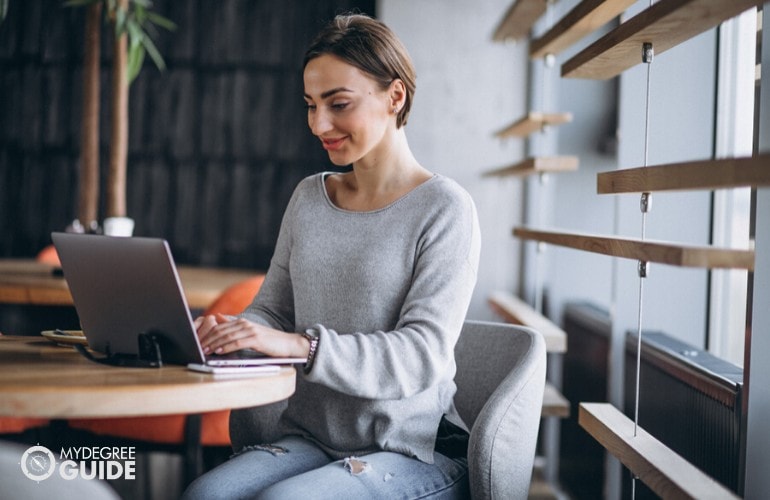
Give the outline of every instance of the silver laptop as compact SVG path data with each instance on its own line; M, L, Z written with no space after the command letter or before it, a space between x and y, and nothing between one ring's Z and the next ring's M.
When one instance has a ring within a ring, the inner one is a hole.
M305 363L303 358L274 358L249 350L221 356L203 354L179 277L168 243L163 238L117 237L53 232L52 238L61 262L64 275L72 295L84 334L91 349L99 353L130 356L139 354L139 334L151 334L158 344L163 363L229 367Z

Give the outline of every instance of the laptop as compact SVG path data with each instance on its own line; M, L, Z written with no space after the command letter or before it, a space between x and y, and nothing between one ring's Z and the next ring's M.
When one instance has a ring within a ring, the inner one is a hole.
M224 355L204 355L193 322L191 314L168 243L165 239L137 237L120 237L53 232L52 238L61 262L64 276L70 289L83 331L91 350L107 355L138 356L140 334L152 334L158 345L163 363L188 365L192 369L217 373L216 367L222 367L221 373L229 373L234 368L301 363L307 361L302 358L275 358L250 350Z

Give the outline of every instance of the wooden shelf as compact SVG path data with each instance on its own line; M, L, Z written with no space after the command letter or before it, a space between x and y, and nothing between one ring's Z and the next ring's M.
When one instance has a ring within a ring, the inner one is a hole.
M511 166L487 172L483 174L485 177L496 176L526 176L550 172L560 172L573 171L577 169L579 164L578 158L574 156L557 156L553 157L544 157L530 158Z
M746 269L753 272L754 262L754 252L750 250L738 250L709 247L700 247L647 240L643 241L629 238L611 237L563 232L536 230L524 227L516 227L513 232L514 236L527 240L539 241L565 247L618 257L665 264L682 267Z
M542 473L537 470L534 470L530 485L529 492L526 500L559 500L560 498L564 498L563 495L559 495L553 485L552 485L544 478Z
M754 157L701 161L625 169L609 172L599 173L597 177L597 194L634 193L679 190L712 190L725 188L752 187L763 185L770 185L770 153Z
M548 0L515 0L496 29L493 35L493 40L497 41L516 40L527 37L533 25L540 17L546 11Z
M531 112L511 125L495 133L495 136L500 138L511 137L525 137L535 132L541 131L544 127L564 124L572 121L573 117L571 113L552 113Z
M542 334L545 340L547 353L565 353L567 348L567 337L565 332L551 321L519 298L505 291L495 291L490 294L488 302L492 309L507 322L532 328Z
M568 418L570 415L570 405L568 401L553 385L546 381L542 408L541 413L541 417L549 417Z
M584 0L577 5L545 34L530 43L530 58L535 59L542 58L549 54L558 54L576 42L604 25L619 15L635 2L635 0Z
M688 462L641 428L637 428L637 432L634 436L634 423L609 403L580 403L578 423L606 449L630 470L640 480L662 498L725 499L738 497L732 492Z
M642 62L642 44L646 42L652 43L656 55L660 55L667 50L737 15L750 8L763 3L763 0L660 0L655 4L631 18L563 64L561 73L563 77L595 79L608 79Z

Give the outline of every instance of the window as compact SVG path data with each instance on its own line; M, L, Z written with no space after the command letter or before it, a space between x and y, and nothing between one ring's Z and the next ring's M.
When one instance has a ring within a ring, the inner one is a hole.
M754 97L756 66L755 57L756 50L757 12L753 9L721 25L719 35L719 65L717 103L717 121L715 147L716 157L741 157L750 156L753 149ZM713 353L740 366L744 365L744 335L746 323L747 272L738 270L713 270L711 277L708 350ZM750 188L719 190L714 193L712 225L712 241L715 246L734 248L749 248Z

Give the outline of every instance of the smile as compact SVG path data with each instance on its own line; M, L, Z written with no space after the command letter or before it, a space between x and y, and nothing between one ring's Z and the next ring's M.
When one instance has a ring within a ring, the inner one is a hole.
M328 151L333 151L337 150L341 148L346 138L342 137L343 138L329 139L322 139L323 147Z

